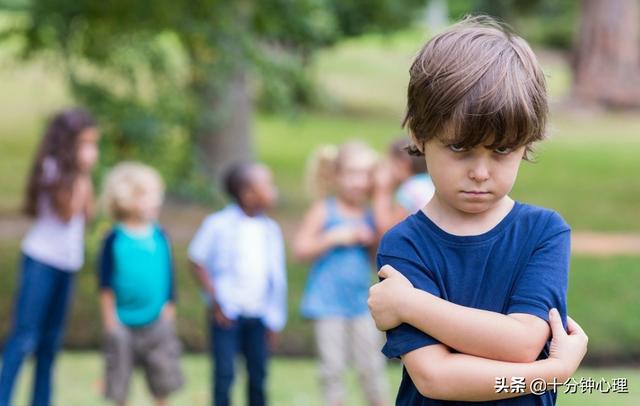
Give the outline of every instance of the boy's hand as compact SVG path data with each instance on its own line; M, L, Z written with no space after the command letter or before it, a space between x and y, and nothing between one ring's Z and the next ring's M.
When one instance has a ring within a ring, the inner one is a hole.
M565 380L571 377L576 371L587 351L588 338L583 329L571 318L567 317L567 333L564 328L558 311L554 308L549 313L549 321L553 335L550 347L550 353L549 358L560 360L565 376L559 377Z
M232 320L226 317L222 311L220 306L217 301L216 303L214 300L212 308L212 314L215 322L219 325L225 328L229 328L232 324Z
M114 315L113 317L109 317L105 319L103 327L105 331L106 332L110 333L114 332L120 327L120 323L116 316Z
M267 342L270 353L271 352L276 348L279 342L279 333L275 331L271 330L268 329L266 333L267 335Z
M161 315L162 319L167 320L165 321L173 322L175 319L175 313L176 313L175 309L175 305L171 303L166 303L163 308Z
M405 306L404 301L408 298L413 287L410 281L399 272L389 265L384 265L377 275L385 279L370 288L369 293L368 305L377 327L380 331L385 331L398 326L403 322L402 315L402 311Z

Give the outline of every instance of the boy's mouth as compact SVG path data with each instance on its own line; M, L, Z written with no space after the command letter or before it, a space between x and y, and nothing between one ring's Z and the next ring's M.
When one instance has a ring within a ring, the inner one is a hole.
M483 195L488 194L491 192L485 191L463 191L461 192L465 194L476 195Z

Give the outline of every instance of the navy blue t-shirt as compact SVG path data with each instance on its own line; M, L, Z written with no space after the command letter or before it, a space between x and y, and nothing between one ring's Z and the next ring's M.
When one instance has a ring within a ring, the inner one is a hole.
M409 279L413 286L456 304L505 314L524 313L535 315L547 321L550 308L557 308L566 327L567 311L566 298L570 252L570 228L555 211L516 202L509 214L491 230L480 235L458 236L444 232L421 211L410 216L383 236L377 255L378 268L388 264L395 268ZM403 375L395 405L452 405L456 404L543 405L555 405L556 394L548 391L542 395L530 395L490 402L454 402L429 399L420 394L404 368ZM406 323L388 331L383 353L391 359L422 347L440 342ZM538 359L548 358L548 341Z

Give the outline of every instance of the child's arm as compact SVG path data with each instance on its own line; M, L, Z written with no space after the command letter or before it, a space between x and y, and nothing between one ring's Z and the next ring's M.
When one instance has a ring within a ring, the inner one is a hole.
M215 319L217 323L223 326L227 326L231 325L231 320L224 315L216 298L216 290L204 267L194 261L190 261L192 273L196 281L200 287L206 294L211 304L212 317Z
M388 330L404 322L413 326L452 348L463 353L480 357L509 362L530 362L535 361L549 336L549 325L543 320L530 314L514 314L506 315L489 311L466 307L449 302L427 292L413 288L410 282L401 273L389 266L384 266L378 275L386 279L370 289L369 305L377 326L382 330Z
M269 345L274 348L277 338L279 332L283 330L286 324L287 316L287 286L286 263L286 255L283 237L280 228L275 222L271 222L270 226L269 243L270 241L268 261L269 283L270 288L264 304L263 313L263 320L268 330L268 337Z
M390 173L390 168L382 166L375 171L375 186L373 194L372 205L377 232L380 237L387 231L396 224L403 220L410 214L400 205L394 201L394 186Z
M326 215L325 202L320 201L315 203L307 213L304 218L295 239L293 250L294 255L298 261L311 261L320 256L327 251L335 246L356 244L367 239L371 240L368 235L363 235L356 227L350 226L337 227L327 231L323 230Z
M560 382L565 382L576 370L585 354L588 340L581 327L570 319L568 323L569 335L564 331L559 314L555 311L549 315L553 337L550 358L529 363L514 363L490 360L461 353L453 353L444 345L436 344L420 348L405 354L402 358L405 366L412 380L422 395L434 399L465 401L487 401L521 396L531 392L531 382L535 379L542 379L546 382L551 382L555 378ZM496 389L497 379L504 378L508 388L513 377L524 378L525 385L524 392L512 392L508 390L499 393Z
M505 314L462 306L440 299L438 295L408 288L409 282L404 276L387 267L380 276L391 275L393 280L385 281L379 286L391 285L402 289L394 289L395 293L385 305L385 311L403 313L400 319L430 335L446 345L464 353L492 359L514 362L531 362L537 358L549 336L549 328L546 322L548 310L554 307L564 310L566 306L566 295L570 249L570 233L558 215L555 224L548 224L547 228L551 236L539 245L514 286ZM410 272L413 278L425 278L423 270L411 268L412 264L388 256L379 264L397 264L397 268ZM374 296L378 287L371 290ZM397 301L404 302L398 306Z
M115 303L113 293L110 289L102 289L100 293L100 303L101 313L103 324L104 330L108 332L114 331L119 325L119 321L115 309Z
M161 317L166 320L173 322L175 319L177 295L176 276L175 263L171 241L167 232L163 229L160 230L165 242L167 250L167 259L169 266L169 290L167 300L162 310Z
M191 260L190 263L190 267L193 276L196 282L199 286L205 293L210 299L215 299L216 292L213 284L208 276L205 268L201 265Z
M100 292L100 307L102 320L105 331L113 331L118 327L119 322L115 307L115 300L112 288L112 283L114 267L114 253L113 248L116 234L112 230L104 240L100 256L99 263L98 281Z

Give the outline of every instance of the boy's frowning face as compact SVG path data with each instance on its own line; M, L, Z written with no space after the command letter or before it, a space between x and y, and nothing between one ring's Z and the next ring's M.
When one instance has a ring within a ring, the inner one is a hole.
M436 196L443 203L462 212L473 214L478 214L490 209L511 191L516 179L519 167L525 151L524 145L516 149L502 148L491 149L482 144L469 149L460 148L456 145L450 145L434 137L424 144L425 157L430 174L436 190Z

